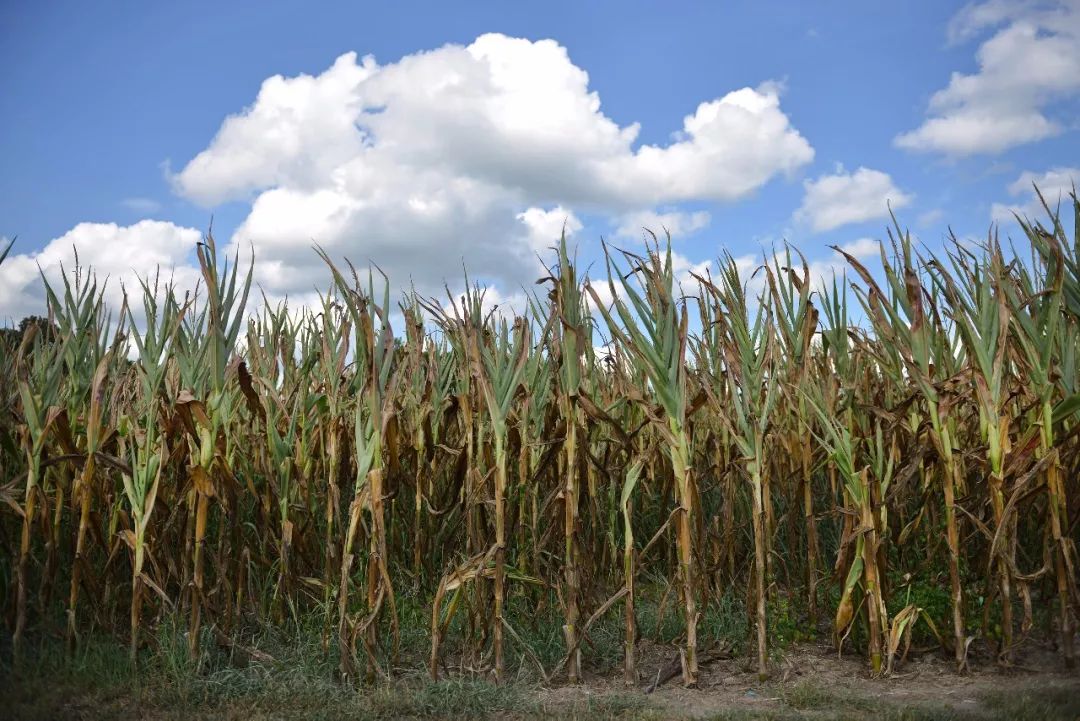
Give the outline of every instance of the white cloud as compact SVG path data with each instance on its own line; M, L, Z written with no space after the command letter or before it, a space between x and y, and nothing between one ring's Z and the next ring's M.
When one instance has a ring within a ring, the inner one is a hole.
M705 277L715 269L711 259L695 262L680 254L672 251L672 268L676 283L682 288L683 292L690 293L695 292L698 282L694 276Z
M16 322L26 315L45 313L44 291L41 280L42 272L54 289L61 286L64 271L71 277L76 268L76 255L83 274L91 268L100 286L104 284L106 300L115 315L122 303L122 285L126 287L134 303L138 303L139 277L151 277L160 267L163 279L173 275L178 288L190 289L195 287L200 272L189 263L190 254L203 236L199 231L160 221L144 220L129 226L119 226L113 223L80 223L63 235L51 241L39 251L10 255L0 266L0 322Z
M251 192L278 185L288 185L306 189L320 188L343 159L354 157L362 148L369 136L356 128L361 99L355 89L375 72L374 60L366 56L359 65L355 53L341 55L328 70L316 77L304 74L291 78L276 75L264 81L254 104L239 113L226 118L209 148L192 159L174 179L175 188L181 194L197 202L208 205L243 198Z
M950 23L947 34L951 43L961 42L997 28L977 49L978 72L968 74L953 72L948 86L932 95L929 105L930 116L920 127L895 137L895 145L908 150L941 152L953 156L1001 152L1009 148L1053 136L1063 131L1062 123L1050 116L1054 102L1080 94L1080 2L1069 0L1058 2L1024 2L1020 0L995 0L966 6Z
M934 208L921 213L917 218L917 224L922 228L935 225L941 222L945 216L945 211L939 208Z
M121 205L134 212L141 214L153 214L159 212L163 205L155 199L142 197L130 197L122 200Z
M633 198L654 204L699 199L730 201L746 196L778 174L789 175L812 160L815 152L803 137L790 126L788 118L779 108L779 86L767 83L756 89L746 88L729 93L720 99L700 104L695 114L684 118L684 128L677 141L667 147L645 146L634 153L623 153L607 162L601 175L614 202L623 203Z
M1037 187L1048 205L1053 209L1067 206L1074 188L1080 186L1080 168L1070 167L1057 167L1040 174L1025 170L1007 189L1009 194L1015 197L1026 196L1025 201L1010 203L994 203L991 209L992 220L1000 223L1014 220L1014 214L1033 219L1039 219L1045 217L1045 211L1033 188Z
M874 256L879 254L880 244L878 240L868 237L863 237L841 245L840 248L857 259L862 259Z
M850 268L848 261L839 253L834 250L829 257L822 259L816 259L808 262L811 284L814 289L831 291L833 279L842 277ZM868 237L864 237L839 245L841 249L856 259L865 263L868 259L879 258L880 246L879 241Z
M599 212L611 215L689 200L734 201L753 192L774 177L789 175L812 160L814 152L780 108L780 88L773 84L737 90L698 106L669 144L635 147L638 125L621 126L603 114L586 72L572 63L565 48L550 40L533 42L490 33L466 47L449 45L386 65L348 53L319 75L266 79L252 105L226 119L210 144L171 179L178 193L205 206L250 197L252 210L233 236L234 248L257 253L256 276L271 297L307 291L325 281L325 271L309 248L315 240L336 257L347 256L359 264L374 259L398 284L413 279L421 290L437 288L465 264L475 276L511 285L532 280L534 251L551 245L565 217L570 231L581 228L574 212Z
M789 176L812 160L814 152L780 107L781 87L773 83L739 89L698 105L667 144L640 145L638 124L620 125L606 116L584 70L574 65L564 48L550 39L534 42L489 33L466 47L449 45L383 65L347 52L320 74L267 78L251 105L225 118L213 140L177 173L165 170L177 194L207 207L236 200L250 202L250 210L222 251L257 257L255 279L272 303L288 296L293 307L311 301L329 276L310 246L317 242L335 258L378 263L400 288L412 280L423 294L439 294L445 278L457 282L465 265L474 279L498 284L504 304L518 296L505 291L535 279L535 254L553 246L564 223L568 234L582 230L577 213L589 212L619 218L635 211L668 219L678 232L691 232L707 223L707 214L671 212L671 205L686 201L736 201L778 176ZM157 265L175 269L182 285L197 278L187 260L199 232L167 223L145 221L129 226L83 223L37 252L10 257L1 270L0 313L15 316L43 308L37 263L52 277L74 262L71 246L78 246L82 263L115 280L152 272ZM159 201L133 196L120 203L140 215L160 212ZM110 282L110 300L119 300L119 282Z
M598 297L601 304L606 308L610 307L614 299L610 285L607 281L606 277L601 277L603 273L599 273L589 277L589 284ZM594 300L591 293L587 293L586 300L591 311L599 317L597 310L597 304Z
M583 227L579 219L570 211L560 206L547 210L537 207L531 207L516 216L526 227L529 243L535 252L544 257L549 254L549 250L558 246L559 241L564 232L568 239Z
M1072 167L1057 167L1040 174L1029 171L1023 172L1008 188L1009 193L1014 196L1024 193L1030 193L1034 196L1034 187L1037 187L1050 204L1054 204L1058 199L1066 199L1080 181L1080 169Z
M368 168L394 160L417 171L449 172L521 192L539 200L636 205L702 198L733 201L751 192L779 173L791 173L814 158L812 149L779 108L779 86L770 83L734 91L717 100L701 103L670 145L633 148L639 125L620 127L601 112L599 95L588 90L588 74L571 63L565 49L549 39L535 42L488 33L467 47L452 45L405 57L396 63L379 67L369 55L358 64L355 53L344 54L321 76L273 77L265 81L253 106L227 119L210 145L173 178L179 193L208 206L271 187L324 188L334 174L348 174L354 161Z
M641 238L647 228L661 237L665 230L671 234L673 240L678 240L708 226L711 220L710 214L706 211L687 212L675 211L660 212L648 210L632 212L621 216L616 232L616 237Z
M844 225L887 217L890 203L894 209L903 207L911 202L912 196L903 192L895 186L890 176L883 172L861 167L853 173L845 173L842 168L835 174L821 176L815 180L804 181L805 194L802 204L794 216L797 222L808 224L814 232L828 231Z

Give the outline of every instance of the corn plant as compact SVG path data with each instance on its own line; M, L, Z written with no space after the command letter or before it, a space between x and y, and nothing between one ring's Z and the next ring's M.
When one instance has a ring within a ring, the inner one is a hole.
M956 453L954 423L949 414L951 403L939 393L938 376L948 350L933 296L925 290L916 268L910 235L898 229L892 245L897 258L895 264L889 261L883 243L881 247L882 267L887 279L889 294L884 293L866 267L848 253L837 247L866 285L866 289L856 286L859 299L879 338L898 355L903 364L903 371L914 383L925 403L930 427L929 435L941 459L940 483L943 496L951 592L954 655L958 671L966 667L968 642L964 621L962 580L960 574L960 536L956 515L956 491L961 479L959 463Z
M579 401L582 384L583 358L590 331L586 324L585 298L568 252L565 231L559 241L557 274L551 273L551 311L558 319L552 337L552 356L557 359L556 385L558 396L557 403L565 433L562 449L563 486L561 491L563 504L563 541L565 624L563 630L568 655L567 674L570 684L579 681L581 673L581 656L579 636L581 579L579 538L580 526L579 429L583 422Z
M164 595L159 586L144 571L149 545L147 534L155 507L168 449L161 428L164 417L162 409L168 405L163 393L172 342L185 310L175 303L173 285L166 284L163 291L167 302L159 303L159 284L140 279L145 330L141 330L133 320L129 320L128 332L138 354L139 381L137 399L131 404L130 413L121 417L119 430L121 453L128 465L122 472L123 489L132 518L132 528L127 538L133 556L130 619L130 654L134 660L139 647L144 588L149 587ZM125 305L129 302L125 292Z
M236 372L236 365L232 363L239 333L246 319L245 310L254 266L250 264L246 276L240 277L238 257L219 266L215 241L210 234L196 249L205 293L204 314L198 317L198 322L205 322L204 336L187 337L188 367L202 387L181 392L176 401L185 414L192 462L188 469L191 485L189 504L193 509L190 595L189 651L193 658L198 654L206 584L204 575L206 539L211 499L218 497L232 475L230 457L235 449L229 431L239 406L240 390L230 381ZM190 364L207 364L204 372L194 370ZM206 394L202 401L195 393L195 389Z
M608 612L619 608L623 682L635 684L682 671L683 683L706 682L715 651L744 642L762 678L796 634L832 631L839 651L860 653L873 677L898 672L909 649L936 640L957 666L1018 663L1032 641L1052 640L1067 666L1075 665L1077 581L1076 525L1080 438L1080 204L1076 199L1041 223L1020 217L1013 242L945 240L944 251L921 250L895 222L873 263L848 255L846 272L815 288L815 267L788 245L751 264L728 256L689 277L669 244L650 236L641 255L604 246L606 271L591 282L561 236L524 312L491 307L484 285L466 276L462 292L436 302L411 289L392 307L392 283L377 270L336 264L320 249L329 281L311 306L263 297L247 308L253 268L219 256L211 237L196 248L202 275L193 289L149 277L116 309L89 267L46 289L45 317L0 330L0 537L7 554L0 572L15 659L35 636L81 642L93 633L125 639L136 663L181 620L195 668L215 662L209 640L234 660L267 661L247 640L314 623L321 640L310 651L351 683L386 678L420 659L432 677L464 675L507 681L514 673L577 682L613 658ZM643 649L677 645L658 670ZM723 620L744 608L747 638Z
M756 606L758 667L759 678L767 675L767 636L766 601L770 537L769 517L771 509L769 467L765 460L765 441L772 410L778 399L779 387L775 366L775 339L770 322L770 299L765 295L759 298L753 311L748 304L744 286L734 259L728 256L721 271L719 287L709 282L703 284L709 296L702 302L712 302L718 305L715 317L726 315L721 342L725 360L727 395L734 410L733 417L724 416L731 427L732 437L741 454L744 472L752 491L752 523L754 542L754 598ZM720 394L714 392L713 397L719 400Z
M501 683L504 679L503 630L506 621L503 614L506 577L506 502L508 479L507 443L508 421L512 402L519 388L530 345L528 327L524 320L515 323L512 334L505 320L501 321L492 334L476 334L472 336L473 360L490 421L495 458L494 489L496 536L494 562L494 660L496 680Z
M687 431L687 417L689 408L685 359L688 318L686 303L676 298L670 240L664 254L655 245L647 259L623 251L622 255L632 268L629 275L622 272L617 263L607 251L608 286L613 300L614 311L608 310L593 287L588 285L589 292L612 334L647 377L657 406L646 409L658 432L664 439L675 479L676 534L686 629L685 657L682 678L687 686L697 683L697 598L692 530L695 523L695 490L691 462L690 436ZM615 279L620 281L617 290Z
M64 367L62 346L39 337L38 327L34 324L24 336L15 360L21 372L17 380L20 403L19 413L22 425L19 430L26 467L23 500L20 508L21 528L18 557L16 567L16 615L12 638L13 653L17 661L20 657L21 644L27 621L27 590L29 583L29 566L32 538L38 503L42 495L41 488L43 455L51 437L51 431L62 411L59 405L60 378Z
M74 560L69 589L67 639L69 647L74 643L76 634L76 614L82 577L87 567L86 554L86 540L89 527L92 496L98 490L95 486L99 453L108 435L110 388L108 376L113 370L116 349L109 346L110 321L105 310L103 298L104 289L90 276L85 277L78 264L73 272L74 282L65 273L62 277L63 299L58 296L46 279L42 276L51 317L56 319L60 335L66 339L63 347L65 414L57 419L67 432L62 434L69 450L83 455L82 467L73 484L72 495L80 508ZM84 407L89 411L84 416L80 412Z
M353 283L349 283L321 248L319 253L331 270L337 289L350 316L353 329L353 362L355 366L351 391L355 399L353 448L356 471L354 491L342 553L340 584L338 595L339 619L339 650L342 675L346 677L355 676L355 637L364 633L364 647L368 660L366 676L370 679L381 672L376 657L377 630L375 625L385 602L388 606L392 629L397 638L397 618L393 587L388 565L385 524L383 444L386 439L394 405L393 378L394 338L388 315L390 307L389 284L385 282L382 301L377 300L374 293L374 275L369 273L366 291L353 272ZM370 519L368 565L366 573L366 608L368 616L360 624L350 619L349 603L354 544L360 529L361 516L366 512Z
M789 414L794 422L789 437L789 451L798 475L798 495L801 501L806 537L806 566L808 610L812 619L817 617L817 525L815 521L812 466L813 460L811 415L801 390L809 381L812 367L810 360L813 339L818 327L818 313L811 300L811 284L810 271L805 259L800 254L801 270L793 267L791 247L785 247L782 266L778 255L765 268L781 350L780 365L788 374L787 382L780 386L792 407ZM788 282L779 282L783 274L788 275Z
M996 576L1000 596L1003 636L998 658L1005 663L1009 661L1013 639L1012 597L1013 569L1011 530L1012 521L1005 516L1006 494L1005 459L1010 449L1008 428L1011 421L1007 409L1006 375L1008 338L1010 322L1007 294L1001 286L1005 281L1004 262L999 245L991 237L988 246L985 265L969 251L964 251L959 243L954 244L958 251L950 256L956 277L937 261L933 261L934 281L939 284L951 310L950 315L960 337L967 356L979 414L979 426L986 451L990 502L993 514Z
M1075 667L1073 599L1078 598L1075 541L1068 536L1068 498L1063 479L1055 428L1072 419L1080 405L1077 387L1066 377L1076 369L1078 303L1078 245L1071 251L1059 215L1051 212L1052 228L1017 219L1037 258L1034 269L1020 266L1012 282L1003 284L1014 331L1011 335L1028 389L1035 402L1026 419L1037 438L1037 455L1041 465L1048 499L1047 510L1059 607L1059 624L1063 653L1067 668ZM1080 203L1073 194L1074 242L1080 243ZM1057 401L1062 383L1068 383L1069 394Z

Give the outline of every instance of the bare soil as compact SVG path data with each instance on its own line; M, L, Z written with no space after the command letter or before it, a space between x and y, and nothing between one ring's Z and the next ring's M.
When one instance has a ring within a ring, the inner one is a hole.
M743 657L716 661L700 669L698 688L683 689L679 675L649 695L640 690L653 679L644 677L664 669L674 657L663 659L660 648L645 652L639 666L643 678L639 688L627 689L621 677L614 679L591 679L579 687L558 687L540 693L542 702L556 712L560 706L576 707L592 698L592 705L602 708L607 694L638 695L663 718L709 719L716 718L845 718L1080 719L1080 671L1065 671L1059 655L1054 650L1032 643L1018 651L1012 668L1003 669L988 659L976 659L965 674L957 674L951 661L938 651L913 655L891 677L871 679L864 659L853 652L839 656L830 645L803 645L787 652L774 666L771 679L759 683L755 660Z

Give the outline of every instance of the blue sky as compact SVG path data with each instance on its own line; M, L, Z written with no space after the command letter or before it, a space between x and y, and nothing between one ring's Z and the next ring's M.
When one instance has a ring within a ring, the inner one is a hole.
M533 257L566 221L585 261L596 259L601 235L632 249L641 224L668 223L684 267L698 267L726 251L748 261L782 238L792 240L823 273L837 264L829 244L848 245L866 254L887 225L886 200L925 243L939 245L948 223L962 235L981 235L1010 209L1032 212L1028 187L1034 179L1055 194L1080 172L1080 2L991 1L967 5L935 2L704 3L299 3L6 3L0 13L0 237L18 237L12 256L0 269L0 323L15 320L41 305L37 268L52 276L71 264L72 247L101 273L121 280L165 265L181 283L194 282L190 249L212 219L218 242L257 257L257 278L269 297L305 301L326 280L310 246L316 240L338 256L375 260L396 279L435 292L443 279L456 283L463 262L508 299L537 274Z

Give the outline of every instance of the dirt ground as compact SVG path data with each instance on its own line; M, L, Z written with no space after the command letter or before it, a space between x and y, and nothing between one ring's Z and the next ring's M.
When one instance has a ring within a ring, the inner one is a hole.
M989 659L975 659L967 673L958 676L951 662L939 652L924 653L908 659L892 676L875 680L869 676L864 659L852 652L840 657L830 645L804 645L787 653L774 667L773 677L760 684L753 659L741 658L714 661L700 670L698 689L683 689L678 675L649 695L637 688L622 692L629 698L640 697L644 702L638 710L648 717L650 708L661 718L711 719L716 718L787 718L1008 719L1080 719L1080 672L1064 670L1060 657L1050 649L1033 645L1018 652L1012 669L1000 669ZM625 687L620 679L593 679L579 687L559 687L540 693L544 704L555 713L560 706L579 707L592 698L598 710L603 709L605 696ZM655 649L651 658L640 664L643 686L652 681L646 674L654 673L666 664Z

